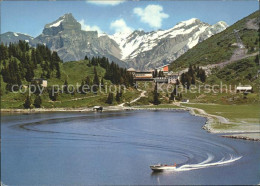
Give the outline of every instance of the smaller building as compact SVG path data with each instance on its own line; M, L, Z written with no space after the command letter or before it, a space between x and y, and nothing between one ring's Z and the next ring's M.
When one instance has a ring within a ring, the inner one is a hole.
M41 85L43 87L47 87L47 80L40 78L38 79L33 79L31 82L31 83Z
M169 72L167 76L168 80L168 83L171 84L176 84L177 83L177 79L178 81L180 77L179 74L173 73L174 72Z
M128 71L127 72L133 75L135 75L136 70L134 68L130 68L126 70Z
M156 77L155 79L154 77L154 82L157 83L168 83L168 78L166 77Z
M168 83L171 84L176 84L178 79L179 79L179 76L177 75L175 76L168 76Z
M158 72L159 71L168 72L168 66L170 65L166 64L168 65L159 66L161 67L156 68Z
M167 75L169 70L169 66L168 68L169 65L168 64L166 65L161 66L155 69L159 72L161 72L159 71L163 72L164 75Z
M236 87L236 92L239 93L239 92L242 93L252 93L253 91L253 90L252 86L240 86Z
M94 106L93 109L93 111L98 111L102 112L103 111L103 107L101 106Z

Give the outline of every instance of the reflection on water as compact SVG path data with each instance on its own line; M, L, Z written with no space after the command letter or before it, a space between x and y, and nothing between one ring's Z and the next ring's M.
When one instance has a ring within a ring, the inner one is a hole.
M258 147L260 143L223 138L213 134L208 133L201 128L205 122L204 118L191 116L188 112L180 111L176 112L170 111L150 111L132 112L81 113L41 113L25 115L6 115L2 117L2 171L2 179L5 184L130 184L255 184L260 182L258 169L260 151ZM176 169L172 171L153 173L148 166L157 163L170 164L178 163ZM225 179L218 178L225 175ZM243 180L239 179L243 175Z

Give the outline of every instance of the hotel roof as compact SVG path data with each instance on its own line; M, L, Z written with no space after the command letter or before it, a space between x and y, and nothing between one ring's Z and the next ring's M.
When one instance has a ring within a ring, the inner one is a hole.
M133 68L129 68L129 69L126 70L128 71L137 71Z

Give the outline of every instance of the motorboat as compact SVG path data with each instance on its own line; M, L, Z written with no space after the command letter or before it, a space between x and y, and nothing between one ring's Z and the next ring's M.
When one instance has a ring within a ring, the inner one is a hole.
M164 171L167 170L165 171L170 170L175 170L177 165L176 166L176 162L174 165L161 164L151 165L150 168L154 171Z

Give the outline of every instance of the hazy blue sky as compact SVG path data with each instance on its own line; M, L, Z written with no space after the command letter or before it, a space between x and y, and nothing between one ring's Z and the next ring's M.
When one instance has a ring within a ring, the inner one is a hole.
M83 1L29 1L13 2L7 1L1 2L1 34L10 31L26 33L32 36L36 36L40 34L45 24L55 21L57 19L65 13L72 13L75 18L82 23L84 30L97 30L111 34L121 31L127 31L135 29L142 29L146 31L161 29L167 29L172 27L177 23L194 17L210 24L214 24L219 21L225 21L229 25L250 14L257 10L259 5L257 0L253 1L120 1L93 2Z

